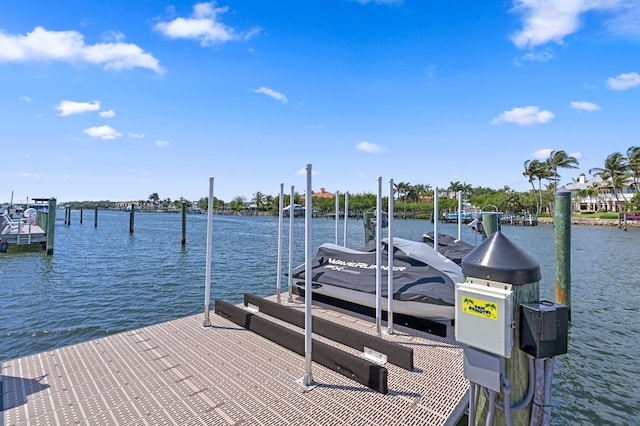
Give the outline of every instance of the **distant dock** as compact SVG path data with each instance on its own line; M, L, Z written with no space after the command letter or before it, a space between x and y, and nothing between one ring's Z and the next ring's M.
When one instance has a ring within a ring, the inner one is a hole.
M203 314L199 314L25 357L2 362L0 390L5 425L40 424L65 425L69 424L150 425L154 424L199 425L312 425L455 425L468 406L468 380L464 377L462 348L451 338L440 338L421 332L397 326L395 335L383 338L414 350L414 369L410 371L389 363L383 365L388 371L388 394L377 392L319 364L313 363L313 377L318 386L309 392L296 383L304 371L304 358L218 315L211 313L211 327L202 327ZM314 306L312 315L373 335L376 327L372 320L323 306ZM334 346L339 345L330 339L314 335L314 339ZM304 310L304 303L282 303L297 310ZM341 345L340 350L361 356L361 352ZM300 329L284 322L285 327Z

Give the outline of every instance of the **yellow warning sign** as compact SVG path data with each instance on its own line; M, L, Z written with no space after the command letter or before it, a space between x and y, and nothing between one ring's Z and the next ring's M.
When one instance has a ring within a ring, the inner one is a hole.
M464 296L462 299L462 312L465 313L493 320L498 320L498 306L494 303L479 299Z

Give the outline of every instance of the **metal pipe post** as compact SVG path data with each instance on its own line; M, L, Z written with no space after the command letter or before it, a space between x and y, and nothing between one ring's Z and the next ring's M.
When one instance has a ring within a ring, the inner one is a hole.
M375 277L376 283L376 332L379 337L381 334L381 294L382 286L381 288L382 250L381 244L382 236L382 214L383 216L381 199L382 185L382 177L378 177L377 182L376 218L376 273Z
M339 191L336 191L335 196L335 244L338 245L338 240L339 220Z
M282 271L282 253L283 213L284 183L280 183L279 204L278 227L277 255L277 268L276 281L277 287L276 291L277 303L281 303L281 293Z
M205 280L204 315L203 327L207 327L211 326L210 319L210 314L209 310L210 302L211 272L212 227L213 209L214 177L209 177L209 192L207 218L207 234L206 257L205 267L206 265Z
M387 269L388 276L388 282L387 297L388 301L387 312L387 325L386 334L390 335L394 335L393 324L393 297L394 293L393 288L393 258L394 252L392 226L393 222L394 206L393 194L394 186L393 179L389 179L388 219L388 271Z
M300 380L300 384L307 389L313 387L313 378L311 369L312 365L312 287L311 283L312 277L312 240L311 235L312 203L312 165L307 163L306 170L306 181L305 214L305 371L303 376Z
M294 213L293 209L294 199L294 186L292 185L291 187L289 209L289 234L288 257L288 272L289 270L288 278L288 302L290 303L293 301L292 288L293 254L293 227Z
M438 211L439 209L438 204L439 192L437 186L434 190L434 214L433 212L434 218L433 222L434 224L434 234L433 241L434 239L433 246L434 250L438 251L438 223L439 215Z
M462 191L458 191L458 237L456 241L460 241L461 239L462 218Z
M346 247L347 245L347 226L349 214L349 194L348 190L345 194L345 200L344 227L343 246Z

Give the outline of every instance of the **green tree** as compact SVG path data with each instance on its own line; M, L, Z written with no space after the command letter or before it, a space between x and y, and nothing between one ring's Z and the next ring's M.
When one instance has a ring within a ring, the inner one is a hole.
M253 199L252 197L251 202L255 203L257 210L261 210L264 205L265 201L265 196L262 192L258 191L257 192L253 194Z
M538 182L538 193L536 199L536 212L538 215L541 211L542 201L542 180L547 179L552 176L552 174L547 163L535 159L533 160L528 160L524 162L524 169L523 175L527 177L532 186L533 191L535 196L536 189L534 184L537 179Z
M558 168L578 168L579 163L577 159L573 156L569 156L565 151L561 150L553 150L549 155L549 157L546 161L549 168L553 174L553 186L554 190L558 188L558 184L560 176L558 174Z
M627 151L628 168L631 172L633 176L633 183L636 194L640 189L639 187L640 183L638 180L640 177L640 147L632 146Z

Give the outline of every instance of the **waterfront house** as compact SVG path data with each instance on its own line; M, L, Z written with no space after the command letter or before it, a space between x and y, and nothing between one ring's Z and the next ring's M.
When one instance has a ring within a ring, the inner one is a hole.
M575 182L566 185L564 187L572 193L572 210L581 212L585 211L598 212L596 211L610 212L618 212L618 203L619 201L621 211L625 211L627 203L631 201L636 192L636 188L631 177L622 187L616 188L615 193L613 187L609 182L605 182L599 177L594 177L588 180L583 172Z

